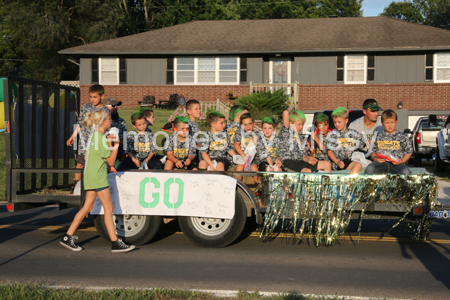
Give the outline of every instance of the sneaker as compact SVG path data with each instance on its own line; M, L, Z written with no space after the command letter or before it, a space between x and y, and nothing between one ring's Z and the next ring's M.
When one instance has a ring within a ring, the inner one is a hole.
M129 245L125 244L120 238L116 241L112 242L111 251L113 253L127 252L132 250L136 248L135 247L134 245Z
M73 251L79 251L83 250L83 248L75 244L74 240L77 240L78 238L78 237L74 235L72 236L65 234L60 241L60 244L65 247Z

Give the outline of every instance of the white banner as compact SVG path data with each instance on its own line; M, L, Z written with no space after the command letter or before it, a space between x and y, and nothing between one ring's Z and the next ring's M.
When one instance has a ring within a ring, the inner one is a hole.
M233 219L235 210L235 201L236 179L227 175L215 174L209 174L146 172L118 172L116 176L113 172L108 174L111 198L115 215L121 215L125 214L136 215L179 216L189 216L213 218ZM103 207L97 196L91 215L103 214Z

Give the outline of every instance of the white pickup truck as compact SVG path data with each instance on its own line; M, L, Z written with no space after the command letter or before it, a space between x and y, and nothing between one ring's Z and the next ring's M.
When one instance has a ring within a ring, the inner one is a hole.
M413 155L413 165L417 167L421 166L422 159L425 158L431 159L436 152L436 139L437 135L446 121L446 116L440 115L430 115L427 117L422 117L418 119L413 129L412 133Z
M446 121L443 125L440 131L437 136L436 141L437 146L435 163L436 171L442 171L445 169L446 165L450 164L450 114Z

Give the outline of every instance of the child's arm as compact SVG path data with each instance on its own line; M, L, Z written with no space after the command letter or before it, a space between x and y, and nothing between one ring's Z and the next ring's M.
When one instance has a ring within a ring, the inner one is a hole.
M150 152L147 158L144 160L147 165L149 162L155 154L154 152Z
M234 147L237 153L242 156L242 157L245 161L246 156L244 152L240 146L241 142L239 141L238 141L234 143Z
M73 145L74 140L77 135L81 129L80 126L77 126L77 127L69 139L67 140L66 145L69 146Z
M289 114L288 110L284 110L282 114L283 124L286 128L289 128L290 125L288 124L290 124L289 119Z
M312 165L315 165L318 161L315 157L305 156L307 155L303 156L303 161L304 161Z
M314 140L316 144L315 148L316 147L318 147L323 153L324 149L324 145L320 140L319 136L316 133L316 131L313 131L312 135Z
M130 151L128 154L128 155L133 162L138 167L140 167L141 164L139 160L138 161Z
M411 157L411 154L406 153L403 157L399 162L391 162L395 165L405 164Z
M193 155L189 155L187 159L186 159L184 164L187 166L191 164L191 163L194 159L196 157Z
M207 152L203 152L202 154L201 152L202 158L210 167L210 170L213 171L215 170L214 165L212 161Z
M329 157L338 167L342 169L345 165L345 163L341 161L338 160L334 154L332 150L328 150L327 153Z
M114 149L111 152L110 156L106 158L106 162L107 162L109 169L108 167L109 172L114 172L116 175L117 171L115 168L115 162L117 157L118 151L118 145L116 145L116 142L109 140L109 145L110 149Z
M167 159L168 159L174 163L178 168L182 168L183 166L183 165L182 161L179 160L174 156L173 151L167 151L166 154L167 155Z

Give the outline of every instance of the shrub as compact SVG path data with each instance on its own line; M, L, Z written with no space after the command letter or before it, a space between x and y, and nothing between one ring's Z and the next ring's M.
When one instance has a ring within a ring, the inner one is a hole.
M279 89L272 93L273 92L268 91L264 91L243 96L237 99L237 104L241 104L247 106L250 110L250 112L257 120L256 116L264 114L264 116L281 115L283 111L287 109L288 107L287 103L289 98L285 93L285 89Z

